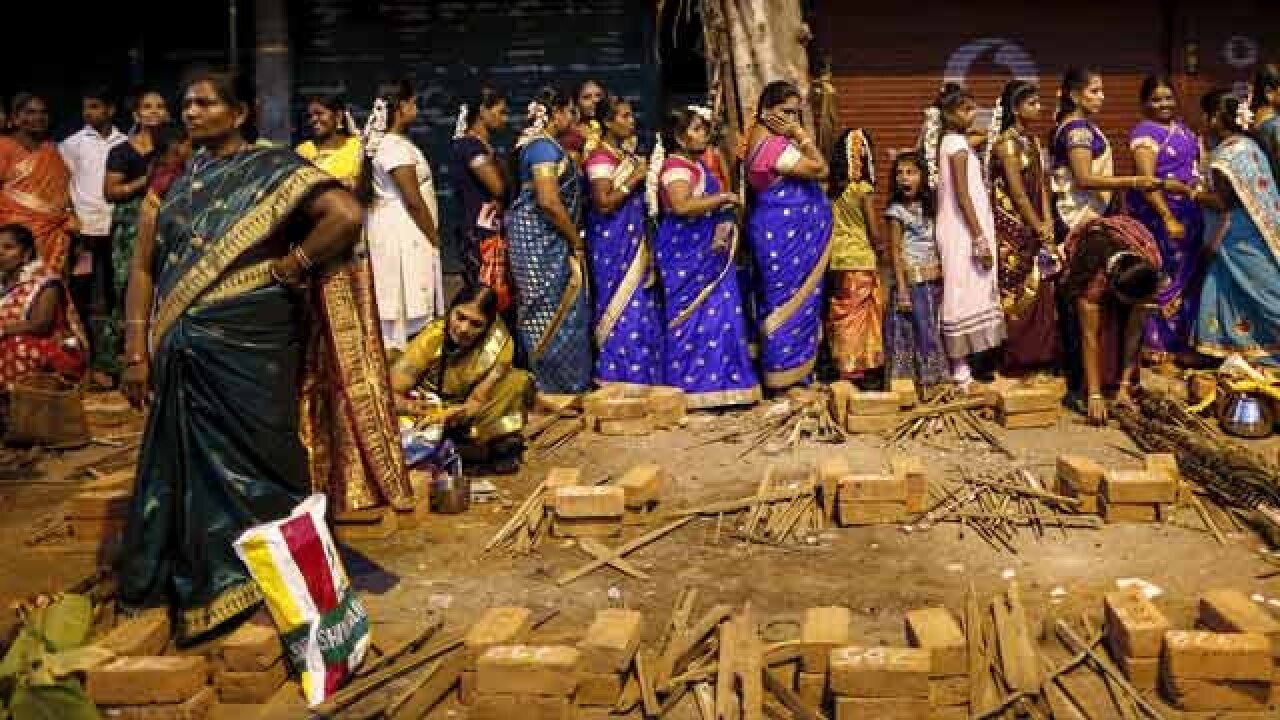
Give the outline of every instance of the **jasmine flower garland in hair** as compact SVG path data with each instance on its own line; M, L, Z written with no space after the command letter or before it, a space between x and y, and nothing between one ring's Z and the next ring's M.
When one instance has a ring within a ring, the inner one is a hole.
M982 158L982 167L989 184L993 181L994 174L990 164L994 146L999 136L1003 120L1004 109L1001 100L998 99L992 111L991 120L988 127L987 136Z
M931 106L924 110L925 120L922 132L921 144L925 156L928 174L927 181L930 189L936 189L940 180L938 156L941 128L941 112L939 108Z
M457 116L455 126L453 138L457 139L463 137L467 131L467 121L468 107L465 103L460 105Z
M661 133L658 133L650 156L646 179L645 196L649 217L656 217L660 210L658 190L661 167L665 160L666 154Z
M366 155L371 158L375 157L382 140L387 131L387 103L383 98L379 97L374 100L373 108L367 120L362 134L361 141Z
M549 117L547 107L538 101L531 101L527 108L526 119L529 124L517 140L516 147L521 148L543 135Z

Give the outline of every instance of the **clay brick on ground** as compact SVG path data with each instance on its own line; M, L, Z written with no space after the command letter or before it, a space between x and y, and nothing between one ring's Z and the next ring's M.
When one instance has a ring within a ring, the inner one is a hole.
M680 388L657 386L650 389L647 399L650 416L658 428L672 428L678 425L687 413L687 399L685 394Z
M1107 523L1134 523L1141 524L1154 523L1160 520L1159 506L1154 504L1125 504L1113 503L1106 500L1105 496L1100 496L1099 506L1100 513Z
M827 677L825 673L818 673L800 672L797 677L796 685L798 697L811 707L821 707L826 692L827 682Z
M667 474L661 465L653 463L648 463L631 467L616 484L623 489L625 498L625 507L629 509L639 509L658 501L667 483Z
M803 648L801 663L803 674L819 674L827 672L831 649L849 644L851 637L852 611L847 607L827 606L806 609L801 626L801 641Z
M869 416L896 415L900 410L902 402L898 394L894 392L872 392L856 391L848 399L848 411L851 416Z
M581 656L576 648L565 646L508 645L492 647L481 655L477 663L477 697L499 694L567 697L576 689L580 667Z
M1097 515L1101 513L1102 504L1099 495L1091 494L1078 494L1074 497L1079 501L1077 505L1070 510L1077 514L1088 514Z
M927 699L913 698L869 698L839 697L835 699L836 720L930 720L931 709Z
M1113 662L1131 684L1143 691L1154 691L1158 688L1159 670L1161 662L1159 657L1143 658L1136 658L1128 656L1116 650L1112 642L1108 639L1108 645Z
M929 650L910 648L870 647L850 646L832 650L829 662L829 685L834 694L846 697L867 698L919 698L928 701L931 658Z
M1145 469L1149 472L1155 473L1164 472L1168 473L1171 477L1176 486L1180 485L1182 477L1175 454L1170 453L1148 453L1143 456Z
M840 503L875 502L883 502L906 503L906 485L902 478L891 475L869 474L849 474L839 480L838 498Z
M903 521L907 514L906 502L841 502L838 506L838 521L841 526L873 525L877 524L898 523Z
M970 687L970 678L966 675L946 677L935 677L930 680L930 689L929 698L931 706L938 707L967 705L969 701Z
M244 623L220 644L217 651L218 663L222 669L233 672L251 672L270 668L282 657L284 649L279 634L275 628L251 623Z
M1165 639L1163 673L1181 679L1233 680L1271 682L1274 671L1269 638L1263 635L1248 633L1216 633L1197 631L1175 631L1166 632Z
M612 420L600 420L598 426L598 432L603 435L616 436L629 436L634 437L652 434L657 427L652 417L646 416L641 418Z
M1267 708L1272 688L1270 682L1227 681L1184 679L1166 674L1163 679L1162 688L1164 696L1177 708L1192 711L1227 710L1260 711Z
M567 697L526 696L506 694L494 694L492 695L477 695L468 715L468 720L512 720L516 718L520 720L572 720L572 707Z
M171 626L167 608L153 608L144 611L116 626L95 644L112 652L118 656L155 656L162 655L167 647L171 636Z
M999 400L997 404L1000 411L1009 415L1013 415L1045 411L1056 411L1060 409L1063 395L1058 388L1047 387L1011 387L998 393Z
M1137 589L1129 589L1104 594L1104 619L1106 631L1113 648L1122 655L1133 658L1154 658L1160 655L1165 633L1172 627L1164 614Z
M242 672L219 670L214 672L214 684L221 702L232 704L265 704L285 682L288 676L288 665L283 658L278 658L274 665L262 670L242 671Z
M519 642L530 629L532 613L529 609L520 607L496 607L487 609L464 635L464 647L468 657L468 667L473 668L478 657L491 647L499 645L509 645Z
M616 673L586 673L581 675L578 686L574 693L573 704L577 706L605 706L612 707L617 701L620 695L624 684L623 677Z
M1014 414L1002 412L997 413L1000 425L1006 429L1046 428L1056 426L1061 418L1062 414L1060 409L1041 410Z
M96 705L142 705L160 703L182 703L194 697L200 690L208 685L209 671L207 660L202 656L150 656L146 657L121 657L103 666L87 671L85 688L86 694Z
M582 472L580 467L556 467L549 470L546 480L545 486L549 494L557 488L582 485Z
M897 414L879 415L858 415L850 414L846 419L846 431L853 434L883 434L893 431L899 424L901 419Z
M105 720L206 720L211 717L216 701L216 691L211 687L205 687L185 702L170 704L154 704L130 706L99 706L99 712Z
M640 643L643 617L638 611L611 608L598 611L584 638L577 646L581 654L583 671L590 673L622 673L630 667Z
M896 454L891 456L889 461L892 475L902 481L905 487L906 495L906 512L914 514L924 512L928 499L928 479L923 461L919 457L901 454Z
M597 518L620 518L625 512L625 490L617 486L573 486L557 488L553 493L551 505L557 517L566 519Z
M81 492L70 497L66 502L63 509L64 516L69 518L88 519L121 518L127 516L131 493L125 489L108 490Z
M554 517L552 524L552 536L563 538L604 538L617 537L622 531L622 517L604 518L570 518Z
M918 403L918 395L914 381L910 378L905 378L899 377L891 380L889 392L896 394L899 398L901 409L907 409L913 407Z
M1206 629L1217 632L1232 633L1258 633L1266 636L1271 640L1273 655L1280 654L1280 624L1270 612L1240 591L1232 589L1214 589L1206 592L1200 599L1198 623Z
M1177 487L1174 478L1163 472L1150 472L1146 470L1112 470L1105 473L1102 493L1107 503L1124 504L1153 504L1172 503L1176 501Z
M1104 468L1093 459L1083 456L1066 454L1058 456L1056 465L1059 491L1069 495L1069 490L1078 493L1095 495L1100 493L1105 473Z
M947 608L928 608L910 611L906 614L905 623L908 642L914 647L925 649L931 653L931 674L936 677L967 675L967 639L957 620Z

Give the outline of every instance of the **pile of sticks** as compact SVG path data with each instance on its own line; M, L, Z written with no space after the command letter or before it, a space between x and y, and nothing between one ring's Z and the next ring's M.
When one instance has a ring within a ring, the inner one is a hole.
M1069 529L1097 529L1103 525L1097 516L1063 514L1079 504L1079 500L1049 492L1033 473L1024 468L1000 471L988 469L960 468L960 483L934 482L930 486L931 508L904 527L907 531L928 530L940 523L959 523L963 531L970 530L995 549L1017 554L1019 543L1028 530L1032 538L1038 541L1055 532L1066 538Z
M849 437L832 415L830 392L826 387L815 386L811 388L797 388L789 392L785 402L773 405L760 419L753 415L737 428L717 434L696 444L694 448L723 443L745 441L746 447L739 455L739 460L759 450L768 455L775 455L794 450L805 440L831 444L842 443Z
M714 503L684 510L675 514L679 517L698 515L717 518L712 543L716 545L722 533L747 542L777 546L808 543L809 539L826 529L826 514L817 490L817 474L808 466L782 466L770 465L758 485L756 494L735 500Z
M549 455L571 443L585 429L585 422L582 413L582 403L581 396L575 396L562 402L555 403L551 412L538 418L527 425L521 433L530 455Z
M520 555L526 555L537 549L549 533L551 521L548 516L547 503L549 497L545 479L535 487L507 521L485 545L484 551L488 552L499 549L505 549Z
M965 445L984 445L1011 458L1015 455L991 423L978 413L991 407L991 399L986 397L960 398L949 392L928 404L902 416L901 422L888 436L889 446L900 449L910 440L944 451L955 451L967 449ZM951 442L952 437L961 444L957 446Z

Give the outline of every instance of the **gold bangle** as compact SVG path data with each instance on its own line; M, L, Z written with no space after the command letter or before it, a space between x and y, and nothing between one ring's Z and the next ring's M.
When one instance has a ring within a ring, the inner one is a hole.
M313 263L302 248L301 245L295 245L292 250L291 253L298 261L301 267L304 272L312 270Z

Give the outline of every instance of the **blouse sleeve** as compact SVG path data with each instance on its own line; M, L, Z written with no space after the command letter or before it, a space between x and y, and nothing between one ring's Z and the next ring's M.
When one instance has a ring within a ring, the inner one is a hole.
M523 152L523 164L530 169L539 165L559 163L563 157L563 152L550 140L539 139L534 141L527 146Z
M1064 134L1065 146L1068 150L1078 148L1088 149L1092 152L1094 144L1095 136L1093 129L1089 126L1087 122L1081 120L1071 123L1064 130Z
M1160 149L1160 143L1155 136L1154 129L1145 122L1135 126L1130 135L1130 149L1136 151L1141 147L1157 154Z
M466 167L471 168L476 168L490 161L490 158L485 146L481 141L473 137L468 136L458 140L458 155L461 159Z
M778 172L784 173L790 171L799 161L803 157L794 144L788 141L785 147L778 156L775 162L775 167Z
M416 158L413 152L413 147L410 142L397 140L389 142L390 136L387 137L378 149L375 162L378 169L389 174L396 168L416 165Z
M940 147L940 155L944 157L950 157L956 153L968 150L969 148L967 141L964 136L956 133L949 133L943 137Z
M889 205L884 212L884 217L887 219L897 220L905 226L907 223L907 214L905 209L899 204L895 203Z
M591 180L611 180L619 164L609 153L601 151L596 151L589 156L585 164L587 177Z
M109 150L107 157L105 166L107 172L120 174L128 176L130 173L130 164L128 142L117 145Z
M694 179L691 169L678 165L669 164L663 168L659 179L662 186L667 187L678 181L683 181L692 185Z

